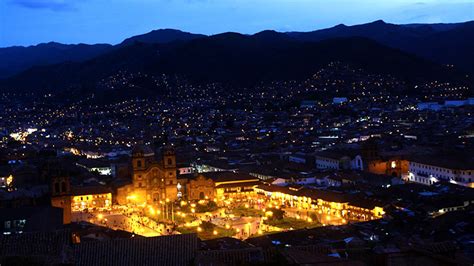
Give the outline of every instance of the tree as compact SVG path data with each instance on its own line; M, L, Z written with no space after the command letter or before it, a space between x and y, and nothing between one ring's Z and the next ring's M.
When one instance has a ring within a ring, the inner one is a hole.
M309 216L312 220L313 221L319 221L318 216L317 217L316 213L312 212L312 214L311 212Z
M213 223L205 221L204 220L201 224L201 228L205 231L213 231L215 227L215 225Z
M285 211L284 211L281 209L272 208L267 210L272 212L272 215L268 218L270 219L277 220L281 220L283 219L285 215Z
M209 201L206 205L197 204L196 208L196 212L201 213L206 212L210 212L214 211L218 208L217 204L213 201Z

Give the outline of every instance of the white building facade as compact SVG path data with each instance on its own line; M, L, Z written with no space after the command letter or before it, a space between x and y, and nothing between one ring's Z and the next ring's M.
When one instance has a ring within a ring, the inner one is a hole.
M333 158L321 156L316 156L316 168L319 169L345 170L363 170L363 161L361 156L359 155L358 155L351 158L348 156L344 156L340 158Z
M460 185L471 187L474 187L474 169L455 169L422 163L411 161L410 160L409 165L408 174L403 177L406 181L418 183L428 185L432 185L436 183L441 181L445 181Z

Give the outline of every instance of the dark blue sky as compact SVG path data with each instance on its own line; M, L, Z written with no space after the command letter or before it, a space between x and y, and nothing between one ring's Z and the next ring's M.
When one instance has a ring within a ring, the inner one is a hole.
M266 29L272 29L280 31L306 31L329 27L341 23L349 25L364 23L379 19L394 23L444 23L474 20L474 0L361 0L357 1L343 0L0 0L0 47L16 45L28 45L51 41L66 43L117 43L130 36L144 33L157 28L173 28L197 33L212 34L230 31L245 33L253 33Z

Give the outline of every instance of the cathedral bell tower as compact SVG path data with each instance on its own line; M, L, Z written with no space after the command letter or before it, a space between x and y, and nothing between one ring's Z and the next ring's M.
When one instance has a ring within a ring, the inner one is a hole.
M365 160L369 161L378 159L379 158L378 149L378 145L375 139L373 138L371 138L363 142L361 152L362 152L362 156Z
M163 165L165 169L174 168L176 168L176 156L175 151L172 147L168 146L163 148Z
M146 167L145 153L144 148L140 146L135 146L132 152L132 166L134 171L139 170L144 170Z
M176 158L176 154L174 149L170 146L163 147L162 158L162 162L166 192L166 198L173 201L177 199L177 179Z
M71 211L72 213L71 204L71 194L72 196L70 181L68 177L52 177L51 182L51 205L54 207L63 208L63 224L67 224L71 223L72 216Z

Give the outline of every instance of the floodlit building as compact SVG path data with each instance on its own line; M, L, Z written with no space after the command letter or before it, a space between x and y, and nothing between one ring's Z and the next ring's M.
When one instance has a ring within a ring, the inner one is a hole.
M187 175L181 176L178 180L178 197L189 200L204 200L206 199L211 200L215 199L215 185L214 181L210 178L206 178L205 176L201 174L196 175L190 174L192 175Z
M175 201L178 197L178 189L176 161L176 157L174 149L170 147L164 147L162 153L161 160L156 160L153 152L149 147L137 146L132 150L132 166L133 170L132 177L132 184L121 187L117 191L117 200L119 204L133 203L140 204L144 203L157 205L161 201Z
M409 163L408 173L403 177L406 181L418 183L426 185L431 185L443 181L470 187L474 187L474 168L467 167L472 164L461 162L462 158L457 159L449 156L443 156L443 158L439 158L431 156L426 156L424 157L413 158Z
M60 177L53 177L51 184L51 205L54 207L63 208L63 224L67 224L71 223L72 217L71 211L72 207L71 202L71 187L69 177L64 176Z
M72 205L72 211L78 211L86 209L103 208L110 208L112 205L112 191L108 187L102 186L86 186L82 187L72 187L72 197L71 201Z
M408 172L409 162L406 160L399 158L383 158L371 161L368 165L367 171L375 174L379 174L390 175L396 177L400 177L404 175Z
M216 195L217 198L224 198L233 197L231 198L246 197L255 193L254 190L255 187L260 184L259 179L253 176L247 174L230 172L210 172L202 174L207 178L212 179L215 185Z
M274 201L278 201L279 204L309 210L318 210L322 214L334 215L350 221L367 221L382 218L385 213L382 203L374 200L352 196L347 194L335 192L327 190L313 189L302 187L285 187L270 185L260 185L255 189L257 193L265 195Z

